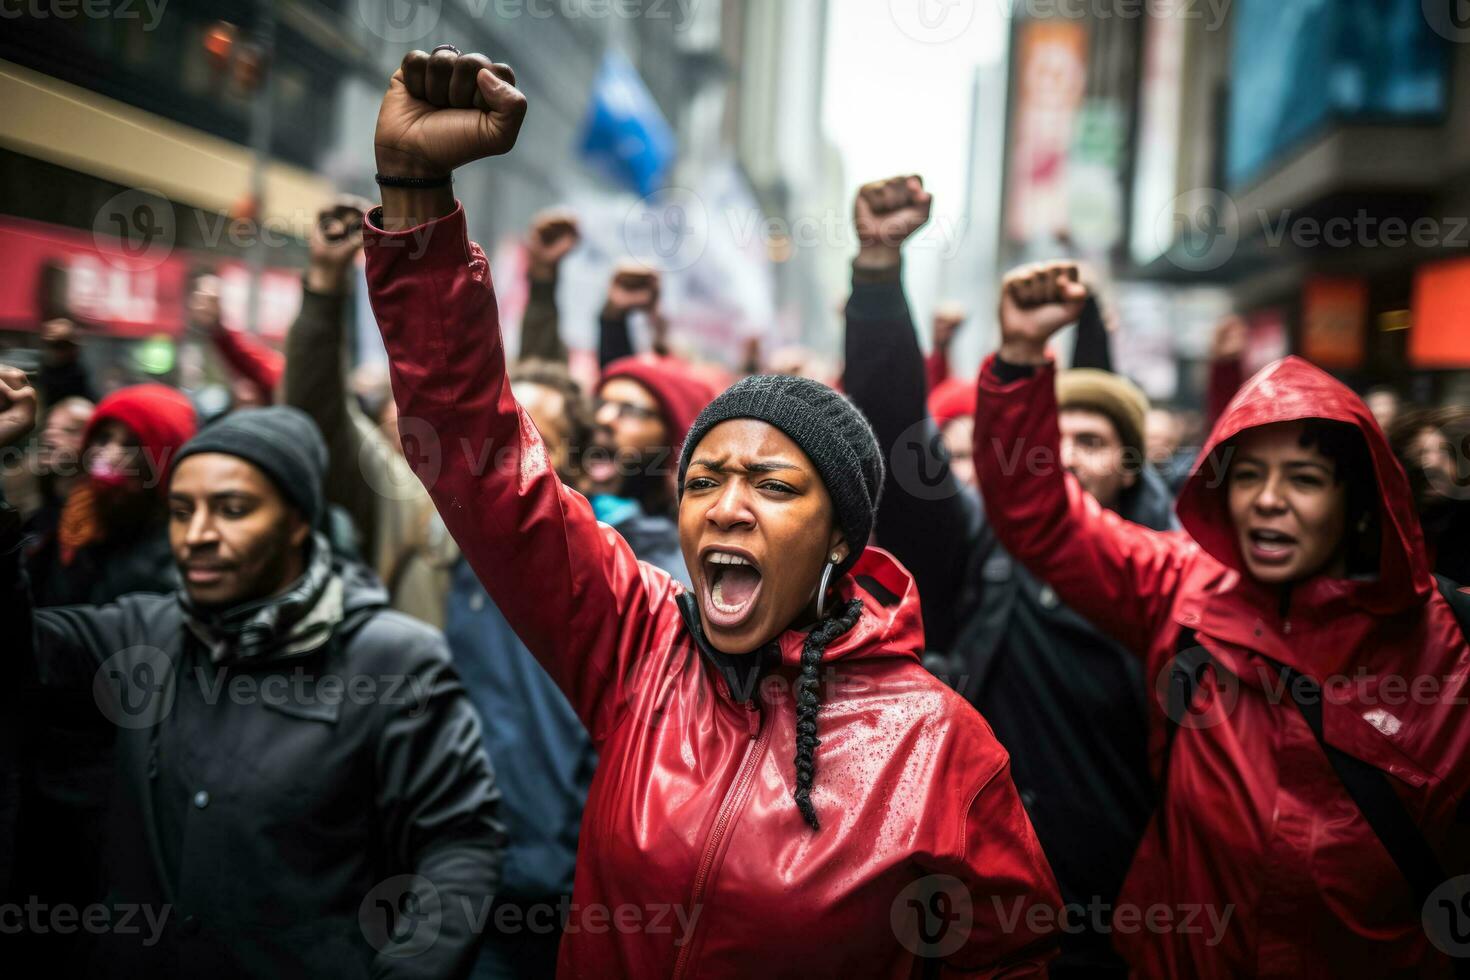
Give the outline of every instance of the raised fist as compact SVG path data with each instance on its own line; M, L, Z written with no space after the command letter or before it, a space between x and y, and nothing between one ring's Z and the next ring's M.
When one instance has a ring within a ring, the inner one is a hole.
M1215 361L1240 359L1244 354L1248 340L1248 327L1246 321L1238 316L1229 316L1217 323L1212 336L1210 357Z
M34 427L37 416L37 395L23 371L7 365L0 364L0 447L8 447L18 443L27 437Z
M187 300L187 308L190 327L206 332L219 326L221 321L220 280L215 274L204 274L197 278Z
M968 318L968 313L963 307L956 304L945 304L935 311L933 326L934 345L940 349L949 349L955 336Z
M1020 364L1036 364L1044 361L1046 344L1056 332L1079 319L1089 294L1088 288L1080 281L1078 266L1071 262L1050 262L1023 266L1008 273L1002 282L1000 312L1001 340L1001 357L1007 361Z
M502 155L514 148L526 111L526 98L517 88L514 70L479 54L462 54L447 48L429 54L418 49L407 54L392 78L380 108L374 139L378 172L389 176L431 178L444 176L460 166L482 158Z
M344 274L362 247L363 216L371 205L362 199L351 195L341 195L329 206L320 211L309 235L310 262L307 274L307 285L313 292L327 294L341 292Z
M535 279L550 279L560 263L580 241L580 232L575 214L564 210L543 211L533 219L526 241L531 277Z
M616 315L622 315L635 310L651 311L656 307L659 299L661 282L658 272L636 263L622 263L616 269L608 290L607 301L608 311Z
M929 220L933 201L932 195L925 191L921 177L914 175L896 177L863 185L858 192L854 208L854 220L861 247L866 252L877 250L896 250Z

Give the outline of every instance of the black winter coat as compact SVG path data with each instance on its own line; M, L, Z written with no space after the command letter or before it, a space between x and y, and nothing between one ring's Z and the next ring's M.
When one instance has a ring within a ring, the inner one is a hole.
M178 596L132 595L105 606L33 609L12 534L8 548L0 541L0 622L14 666L46 687L91 690L117 727L115 782L108 821L106 873L112 925L99 940L94 975L166 977L273 977L458 976L470 967L498 877L504 838L496 816L497 797L474 709L464 695L439 632L386 609L387 595L369 573L337 563L343 586L343 617L326 644L309 653L216 666L188 627Z
M924 363L899 275L857 272L847 314L845 390L873 425L889 467L876 525L877 544L893 552L918 582L924 617L927 663L980 710L1010 754L1012 775L1067 903L1112 905L1155 803L1147 762L1147 728L1141 671L1137 658L1060 601L1055 592L1016 562L998 545L976 490L955 480L935 424L927 415ZM1147 467L1117 507L1123 518L1160 530L1177 527L1170 491L1156 472ZM1090 932L1065 938L1061 963L1087 972L1116 965L1105 936Z

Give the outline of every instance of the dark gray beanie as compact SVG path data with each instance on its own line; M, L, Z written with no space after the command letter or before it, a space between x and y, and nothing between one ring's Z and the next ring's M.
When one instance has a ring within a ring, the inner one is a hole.
M294 504L313 528L318 525L324 507L322 486L328 460L328 452L318 427L308 415L296 408L278 406L236 411L209 425L183 447L178 456L179 462L188 456L205 453L219 453L239 457L256 466L270 478L288 502Z
M865 548L873 527L884 480L884 463L876 438L868 421L846 397L826 385L809 379L780 375L749 376L729 388L701 412L685 440L679 470L680 496L692 454L700 440L719 423L737 419L757 419L776 427L796 443L816 467L834 505L837 520L851 551L846 560L836 569L838 575L848 572Z

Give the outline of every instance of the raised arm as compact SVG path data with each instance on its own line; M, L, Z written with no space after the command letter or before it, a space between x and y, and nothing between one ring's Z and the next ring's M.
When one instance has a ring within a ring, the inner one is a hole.
M575 216L566 211L547 211L536 216L527 236L529 296L522 322L520 360L541 360L564 364L569 361L569 352L560 334L556 292L560 263L581 239Z
M932 338L933 344L931 352L924 360L928 388L931 392L951 376L950 351L954 338L969 316L963 308L955 304L945 304L934 315Z
M1002 287L1001 348L981 369L975 433L975 462L991 525L1004 547L1057 592L1065 603L1143 656L1167 616L1187 548L1182 538L1142 528L1101 507L1060 464L1060 438L1055 387L1055 367L1044 351L1049 337L1079 316L1087 295L1070 264L1058 263L1021 268L1007 277Z
M598 350L600 369L636 353L631 336L629 319L634 311L642 310L658 324L660 316L658 309L661 287L661 280L658 272L635 263L625 262L617 267L609 284L608 294L600 316Z
M1248 338L1247 324L1239 316L1230 316L1217 324L1212 338L1206 403L1205 432L1211 431L1237 392L1245 384L1244 356Z
M862 247L853 267L853 290L846 309L844 390L869 420L888 463L876 525L877 540L915 576L923 606L926 640L932 649L947 650L954 631L955 603L982 516L972 490L955 480L936 425L929 419L924 361L902 283L901 244L928 221L932 200L917 176L866 184L859 192L855 207L855 220Z
M63 317L48 321L43 325L41 333L42 351L38 385L41 397L47 410L68 398L76 397L96 402L97 394L89 373L81 362L81 348L77 340L77 327L71 319Z
M401 425L433 436L411 462L472 567L520 637L562 689L597 743L620 718L652 633L677 623L672 583L666 574L640 565L617 533L599 525L587 500L560 482L534 424L513 398L487 260L479 247L468 242L464 216L447 183L429 188L383 186L383 208L369 217L366 238L368 280L373 307L386 344ZM410 53L390 84L378 118L377 147L379 176L437 182L457 166L511 150L527 106L510 69L477 55Z

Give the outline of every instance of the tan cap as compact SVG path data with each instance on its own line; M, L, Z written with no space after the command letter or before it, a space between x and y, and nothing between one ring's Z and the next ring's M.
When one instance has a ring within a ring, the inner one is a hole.
M1113 421L1125 449L1141 453L1144 445L1145 416L1150 406L1148 398L1138 386L1120 375L1097 369L1086 368L1061 371L1057 377L1057 399L1059 408L1088 408L1101 412Z

